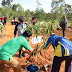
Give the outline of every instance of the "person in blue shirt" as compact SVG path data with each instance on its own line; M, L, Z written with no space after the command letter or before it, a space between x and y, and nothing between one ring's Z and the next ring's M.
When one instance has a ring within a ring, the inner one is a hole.
M48 39L46 44L45 49L48 49L51 44L52 44L52 45L54 49L54 55L52 67L51 72L59 72L61 63L65 60L65 72L71 72L71 67L72 53L72 43L67 39L61 36L57 36L55 33L52 33Z

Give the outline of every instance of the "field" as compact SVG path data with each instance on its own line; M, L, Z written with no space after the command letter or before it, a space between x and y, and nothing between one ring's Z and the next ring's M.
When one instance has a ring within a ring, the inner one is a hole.
M40 71L38 72L45 72L44 70L43 67L45 63L45 57L44 52L42 49L42 54L41 55L39 54L38 53L38 57L36 61L34 56L33 55L30 59L30 62L27 64L26 65L27 58L30 56L26 54L28 56L20 58L18 56L18 51L13 57L18 60L21 64L22 67L22 72L26 72L25 68L24 70L23 68L29 65L29 64L38 65L40 67ZM7 30L4 30L4 35L5 33L4 37L0 32L0 47L2 45L11 39L14 38L14 31L15 25L11 25L11 24L7 22L5 29ZM52 46L50 46L50 47L46 52L46 62L49 66L52 62L53 54L54 50ZM65 37L71 41L72 43L72 32L71 28L67 28L65 32L65 34L66 32ZM8 67L9 66L3 67L2 66L0 62L0 72L13 72L13 69ZM53 32L60 36L62 36L62 30L61 29L59 30L53 30ZM65 64L63 63L65 63L64 61L61 65L60 70L60 72L64 72ZM29 40L29 44L32 45L30 46L34 48L36 46L32 44L31 43L31 39ZM50 67L48 71L46 71L46 72L50 72L51 68ZM34 37L34 36L33 34L31 38ZM49 37L49 35L46 36Z

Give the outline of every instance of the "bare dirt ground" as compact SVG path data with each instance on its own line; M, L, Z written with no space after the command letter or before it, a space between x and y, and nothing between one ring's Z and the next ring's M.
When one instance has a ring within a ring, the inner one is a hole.
M45 71L43 68L43 67L45 63L45 57L43 49L41 53L43 54L39 55L41 54L38 54L38 57L36 61L34 56L33 55L30 59L30 62L27 64L26 65L27 58L30 56L26 54L28 56L20 58L18 56L18 51L13 57L20 62L22 67L22 72L26 72L25 68L24 70L23 68L29 65L29 64L38 65L40 67L40 71L38 72L50 72L51 70L51 69L50 67L48 71ZM11 25L11 24L7 22L5 29L7 30L4 30L4 35L5 33L4 37L1 33L0 31L0 47L2 45L11 39L14 38L14 31L15 25ZM50 46L50 47L46 52L46 62L49 66L52 62L53 54L54 50L52 46ZM72 30L69 28L67 28L65 32L65 34L66 32L65 37L71 41L72 43ZM1 62L0 64L0 72L14 72L13 69L8 67L9 66L2 67ZM53 32L60 36L62 36L62 30L53 30ZM64 65L65 62L62 62L60 69L60 72L64 72L65 67L65 63ZM30 45L32 45L30 46L34 48L36 46L32 44L31 43L31 38L29 42ZM48 35L47 37L49 37ZM32 37L33 37L33 36L32 35Z

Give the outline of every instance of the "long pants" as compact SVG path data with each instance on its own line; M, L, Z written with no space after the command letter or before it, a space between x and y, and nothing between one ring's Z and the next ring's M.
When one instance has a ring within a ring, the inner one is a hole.
M35 25L34 21L33 24L34 25Z
M51 72L59 72L61 64L65 59L65 72L71 72L71 64L72 56L62 57L60 57L54 56L53 61Z
M63 38L65 35L65 28L63 28Z
M21 50L19 50L19 56L21 54ZM24 51L23 54L25 54Z
M2 65L7 64L8 66L13 68L14 72L21 72L21 65L20 64L16 59L12 58L12 60L7 61L1 60L1 63Z

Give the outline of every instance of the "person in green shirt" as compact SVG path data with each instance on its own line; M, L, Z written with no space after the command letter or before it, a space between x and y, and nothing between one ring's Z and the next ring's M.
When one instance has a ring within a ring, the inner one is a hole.
M31 37L29 36L32 36L32 33L30 31L26 30L21 36L14 38L10 40L4 44L0 47L0 59L3 64L6 64L12 67L14 71L15 72L21 72L21 66L19 62L15 59L13 58L13 54L14 55L20 50L22 50L24 52L30 54L28 55L32 55L32 53L36 51L38 48L38 47L37 45L34 49L32 48L31 47L28 42L27 40ZM23 47L24 47L24 48L23 49Z

